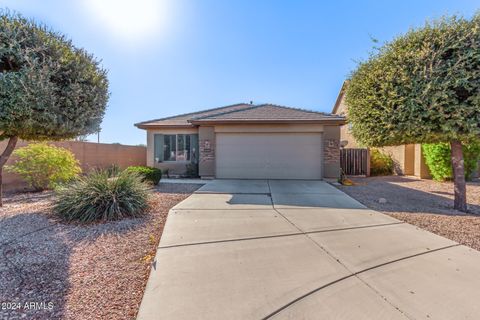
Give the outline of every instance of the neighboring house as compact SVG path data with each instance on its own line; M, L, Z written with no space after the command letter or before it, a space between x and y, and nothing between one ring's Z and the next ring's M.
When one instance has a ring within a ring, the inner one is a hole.
M337 178L340 172L339 153L340 126L345 123L345 119L341 116L269 104L256 105L243 103L233 105L138 123L134 124L139 128L147 130L147 165L169 170L170 174L185 175L187 164L198 163L199 175L203 178L286 179L308 179Z
M380 148L385 152L391 155L395 163L395 173L401 175L412 175L421 178L431 178L430 174L426 165L421 146L420 144L409 144L405 145L393 146ZM351 133L351 124L347 123L340 128L341 146L345 148L360 148L362 147L355 139ZM349 82L345 81L338 95L334 106L332 112L334 114L347 117L347 107L345 103L345 97L344 92Z

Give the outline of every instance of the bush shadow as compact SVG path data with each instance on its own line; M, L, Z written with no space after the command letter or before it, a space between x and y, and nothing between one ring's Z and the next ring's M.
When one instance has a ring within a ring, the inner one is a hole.
M164 183L160 181L159 185L154 186L154 191L159 193L168 194L190 194L192 193L203 186L203 184L180 183Z

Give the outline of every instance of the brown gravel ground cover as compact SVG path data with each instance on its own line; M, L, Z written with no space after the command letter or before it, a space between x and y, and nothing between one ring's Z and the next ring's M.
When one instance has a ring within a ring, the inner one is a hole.
M184 184L160 184L152 197L152 206L149 214L141 218L85 225L65 223L52 216L50 209L53 197L53 192L6 194L4 207L0 209L0 319L117 319L134 319L139 307L151 265L169 209L195 191L200 185Z
M463 214L453 209L453 182L438 182L431 180L422 180L410 177L392 176L384 177L352 178L356 185L352 186L336 186L340 189L370 208L387 214L396 218L475 249L480 251L480 182L468 182L467 187L467 198L470 214ZM378 202L380 198L384 198L388 201L384 203Z

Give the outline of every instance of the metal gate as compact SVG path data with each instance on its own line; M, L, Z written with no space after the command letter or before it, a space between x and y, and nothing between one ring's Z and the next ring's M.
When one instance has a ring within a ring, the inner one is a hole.
M340 159L341 167L345 175L361 175L370 176L370 167L369 150L361 148L345 148L340 150Z

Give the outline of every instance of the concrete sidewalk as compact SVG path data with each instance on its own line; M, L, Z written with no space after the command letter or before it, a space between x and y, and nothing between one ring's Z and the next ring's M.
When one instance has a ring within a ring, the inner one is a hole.
M477 301L480 291L480 253L451 241L369 209L327 183L320 181L215 180L210 182L172 209L168 217L156 257L156 268L152 270L137 319L369 319L476 319L480 314L480 305Z

